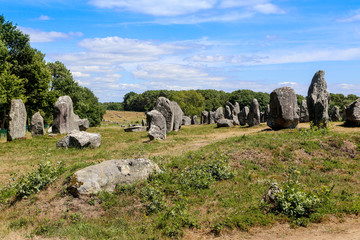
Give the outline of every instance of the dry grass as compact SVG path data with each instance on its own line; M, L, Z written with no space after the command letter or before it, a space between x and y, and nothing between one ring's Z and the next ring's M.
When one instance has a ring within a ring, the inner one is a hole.
M141 112L121 111L115 111L107 110L103 118L105 120L104 124L108 123L116 122L120 124L128 124L141 123L142 119L146 119L145 113Z

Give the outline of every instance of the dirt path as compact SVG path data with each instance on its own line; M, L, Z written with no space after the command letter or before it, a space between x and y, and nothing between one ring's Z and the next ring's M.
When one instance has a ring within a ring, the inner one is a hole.
M197 232L187 232L184 239L191 240L219 239L224 240L295 240L360 240L360 217L355 218L347 218L341 223L336 219L330 219L327 223L315 224L306 228L292 228L287 224L279 224L269 228L256 228L252 229L248 232L233 231L229 233L216 237L212 234Z

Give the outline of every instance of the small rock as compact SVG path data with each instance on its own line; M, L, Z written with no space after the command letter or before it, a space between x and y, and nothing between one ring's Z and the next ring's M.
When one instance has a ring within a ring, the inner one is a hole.
M219 119L217 122L217 127L232 127L233 125L233 121L228 119Z
M56 146L59 148L83 148L90 147L92 148L99 147L101 143L101 135L99 134L93 133L89 133L82 131L74 131L69 134L58 142L57 142Z

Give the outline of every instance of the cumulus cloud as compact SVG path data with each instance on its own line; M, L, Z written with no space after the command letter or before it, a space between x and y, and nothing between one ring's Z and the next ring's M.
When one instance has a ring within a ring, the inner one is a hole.
M205 10L213 8L216 3L216 0L135 0L137 1L129 0L91 0L89 3L97 7L102 8L110 8L147 14L157 16L176 16L180 15L193 13L201 10Z
M81 37L83 33L79 32L74 32L66 33L53 31L47 32L37 29L30 28L24 27L19 27L19 29L30 36L30 41L34 43L49 42L57 41L58 40L71 39L75 37Z
M127 11L141 13L161 17L168 17L183 16L208 11L212 12L211 16L198 15L188 16L184 19L167 19L168 22L183 24L211 22L217 22L234 21L242 19L246 17L252 16L252 12L256 12L264 14L281 14L286 12L268 0L247 0L249 1L241 0L139 0L135 1L129 0L90 0L89 3L99 8L104 8L115 9L121 11ZM229 9L230 8L241 8L247 11L240 14L219 14L219 10Z
M210 76L210 74L202 69L201 68L187 65L175 64L161 64L155 63L153 64L148 64L140 65L137 70L132 72L135 78L142 79L170 80L174 81L187 82L193 84L197 81L221 81L225 79L224 77L216 76Z
M46 15L41 15L38 19L37 17L37 20L44 21L50 20L53 19L48 16Z

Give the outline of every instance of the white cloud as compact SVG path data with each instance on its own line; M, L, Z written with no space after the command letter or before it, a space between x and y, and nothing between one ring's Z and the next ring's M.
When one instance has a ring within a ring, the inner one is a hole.
M38 19L37 17L37 20L44 21L50 20L53 19L48 16L46 15L41 15Z
M254 10L260 13L267 14L281 14L285 13L285 11L281 9L277 6L273 4L269 3L264 3L266 4L258 4L253 7Z
M216 0L135 0L90 0L89 3L97 7L102 8L106 8L122 10L135 12L147 14L157 16L175 16L193 13L198 11L205 10L213 8L216 3Z
M30 28L24 27L19 27L20 30L29 35L30 35L30 41L34 43L49 42L51 42L63 39L70 39L76 37L81 37L83 33L79 32L75 32L66 33L53 31L47 32L37 29Z
M347 23L360 21L360 9L357 10L353 11L352 12L352 16L346 18L342 18L337 20L339 22L347 22Z
M294 82L280 82L277 84L282 85L295 85L298 83Z
M191 83L193 86L196 82L221 81L225 79L224 77L212 76L207 72L200 68L186 65L176 64L161 64L155 63L153 64L147 64L139 66L137 70L133 71L134 77L140 79L152 79L170 81L187 82L187 84Z
M120 53L123 55L156 55L171 54L175 51L184 50L188 48L180 45L168 44L156 44L150 41L144 41L135 39L131 39L116 37L108 37L104 38L85 39L78 44L82 47L94 52L109 53Z
M73 77L77 78L78 77L90 77L91 75L91 74L79 72L71 72L73 76Z

